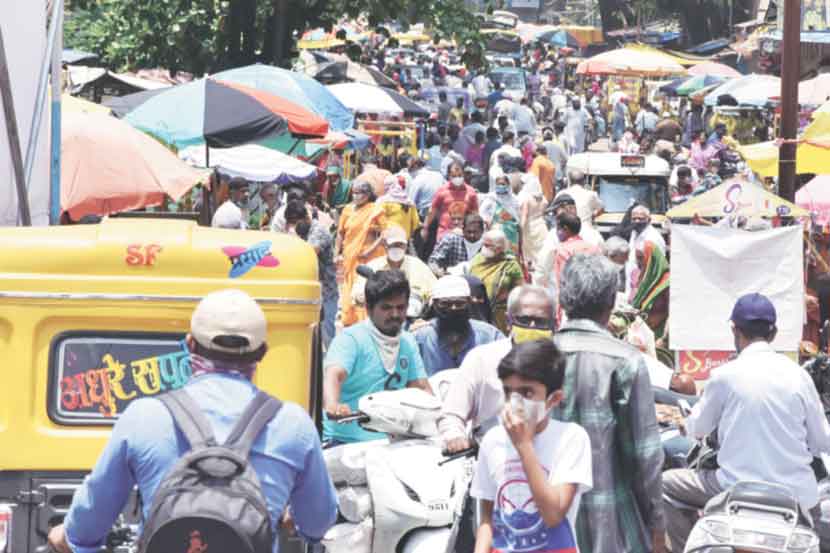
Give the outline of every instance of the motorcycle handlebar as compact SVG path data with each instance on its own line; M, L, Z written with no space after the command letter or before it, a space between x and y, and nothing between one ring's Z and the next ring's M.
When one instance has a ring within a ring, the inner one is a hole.
M358 412L345 415L335 415L327 414L328 419L339 424L344 424L354 422L367 422L371 419L369 416L363 413Z
M477 455L478 451L478 446L477 444L470 447L455 453L451 454L447 451L443 449L442 453L446 458L438 463L438 466L442 466L445 464L458 459Z

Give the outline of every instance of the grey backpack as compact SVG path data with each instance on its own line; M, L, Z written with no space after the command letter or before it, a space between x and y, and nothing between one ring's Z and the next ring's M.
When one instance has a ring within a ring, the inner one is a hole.
M190 450L179 459L158 486L139 543L139 553L183 553L187 552L232 553L269 553L273 550L274 538L271 519L258 477L248 458L251 447L259 434L283 405L280 401L261 391L250 402L235 425L224 445L217 445L209 422L200 409L184 390L180 389L158 397L170 412L174 422L190 443Z

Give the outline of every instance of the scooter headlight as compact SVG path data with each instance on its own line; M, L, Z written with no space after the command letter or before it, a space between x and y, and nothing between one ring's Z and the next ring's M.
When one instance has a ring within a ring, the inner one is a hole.
M818 551L818 539L814 534L807 532L794 532L791 536L786 550L791 553L813 553L814 551Z
M729 525L725 522L710 519L705 521L702 526L705 531L719 542L725 542L730 540L730 530Z

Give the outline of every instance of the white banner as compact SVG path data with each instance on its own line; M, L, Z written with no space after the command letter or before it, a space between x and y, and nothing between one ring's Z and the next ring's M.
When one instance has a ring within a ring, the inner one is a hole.
M797 351L801 336L805 313L802 230L801 226L780 228L758 232L689 225L674 225L671 235L670 326L670 347L675 350L709 350L734 351L733 337L728 323L735 301L744 294L758 292L770 298L777 311L778 334L773 345L779 351Z

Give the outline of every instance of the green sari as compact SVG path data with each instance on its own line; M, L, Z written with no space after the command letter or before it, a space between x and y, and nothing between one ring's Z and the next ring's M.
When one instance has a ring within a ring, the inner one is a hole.
M480 253L476 254L471 263L470 274L481 280L485 287L492 308L494 325L507 335L507 298L512 289L523 284L524 280L524 274L515 256L509 251L495 259L487 259Z
M645 270L632 302L633 307L647 314L651 312L659 297L668 290L670 278L669 264L662 250L651 242L646 242L644 249L645 263ZM667 318L656 328L652 328L657 339L665 337Z

